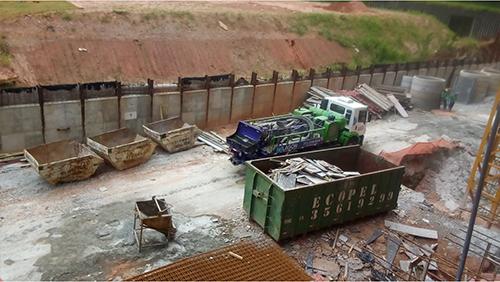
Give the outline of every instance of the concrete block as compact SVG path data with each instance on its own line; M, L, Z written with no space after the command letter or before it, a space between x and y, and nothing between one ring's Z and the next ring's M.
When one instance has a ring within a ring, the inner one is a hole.
M330 79L330 83L329 84L328 89L330 89L334 91L341 90L342 87L343 77L334 77Z
M182 93L183 97L182 112L182 119L186 122L190 124L194 124L203 129L206 125L206 117L207 95L207 90L192 90L190 91L186 91Z
M420 70L419 68L417 72L418 74L419 75L425 76L429 74L426 73L428 73L428 69L426 68L420 68Z
M310 86L310 81L308 80L304 80L300 81L296 81L293 92L293 107L294 109L300 107L307 98L307 91L309 90Z
M85 127L86 135L90 137L95 136L108 131L114 130L119 128L118 97L106 97L104 98L99 98L89 99L85 100Z
M394 83L396 76L396 72L391 71L387 71L385 76L384 79L383 84L386 85L395 85ZM404 74L401 74L401 78L403 76ZM406 72L405 73L406 75Z
M45 137L47 143L64 140L74 139L79 141L83 141L83 135L81 113L81 106L80 101L66 101L62 102L50 102L44 104L45 126Z
M288 81L286 82L281 82L277 83L276 90L276 96L274 100L275 100L273 108L273 114L282 114L289 113L292 106L292 101L293 83L292 81Z
M209 105L208 118L207 127L213 127L227 124L230 122L231 100L231 94L232 92L231 87L221 87L219 88L214 88L210 89L209 96Z
M384 74L382 73L373 73L370 85L373 86L382 85L383 83Z
M9 152L16 152L21 151L26 148L41 144L43 143L43 136L40 109L39 104L27 104L23 105L19 105L0 107L0 152L4 153Z
M409 70L406 75L412 76L419 75L419 69L411 69L413 70ZM398 73L399 75L399 72Z
M371 74L360 74L359 79L357 84L360 85L358 84L362 84L364 83L368 85L370 84L371 76Z
M446 67L439 67L436 72L436 76L442 78L446 79L447 78L446 75Z
M252 112L252 103L254 91L254 87L251 85L247 85L245 86L235 87L233 90L233 97L231 118L231 122L235 122L251 118Z
M181 99L180 92L162 92L160 93L155 93L153 96L153 121L160 121L162 114L164 119L166 118L180 116L181 114Z
M352 75L350 76L346 76L344 81L343 88L345 90L351 90L355 88L357 82L358 76L356 75Z
M412 76L416 75L416 72L407 72L403 70L404 71L398 71L396 75L395 80L393 85L398 86L402 85L401 84L402 78L404 75Z
M255 90L254 104L252 116L256 118L261 117L265 117L271 115L273 110L273 104L272 106L273 101L274 89L275 88L274 84L264 84L260 85L256 85Z
M427 75L432 76L437 76L437 74L438 68L434 67L430 68L429 68L427 72Z
M328 84L328 79L326 78L318 78L313 80L313 86L318 86L322 87L327 88Z
M148 95L128 95L122 97L120 103L121 115L120 119L121 127L126 127L132 130L137 133L141 134L143 132L142 125L151 122L151 97Z

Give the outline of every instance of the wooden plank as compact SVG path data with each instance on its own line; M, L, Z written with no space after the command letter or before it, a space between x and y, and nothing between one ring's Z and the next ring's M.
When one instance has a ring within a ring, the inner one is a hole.
M435 230L428 229L415 227L398 223L393 222L385 220L385 226L392 230L397 231L408 234L420 237L432 239L438 239L438 232Z
M399 114L403 117L406 118L408 117L408 114L399 102L397 98L393 95L392 94L388 94L387 97L394 105Z

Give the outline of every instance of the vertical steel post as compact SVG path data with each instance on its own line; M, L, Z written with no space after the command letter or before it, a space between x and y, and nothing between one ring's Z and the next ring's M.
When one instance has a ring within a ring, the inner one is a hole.
M490 133L483 160L477 188L475 192L474 200L469 222L468 228L459 265L456 276L456 280L459 281L463 278L462 277L469 249L473 231L483 188L486 176L487 166L488 168L489 157L491 154L496 137L498 133L498 128L500 120L500 105L497 105L495 117Z

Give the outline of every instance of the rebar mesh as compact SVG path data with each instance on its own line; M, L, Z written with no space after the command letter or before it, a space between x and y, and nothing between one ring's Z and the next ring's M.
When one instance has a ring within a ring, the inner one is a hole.
M198 281L200 280L209 281L308 281L312 280L296 262L289 257L273 242L242 241L236 244L181 260L129 279L131 281Z

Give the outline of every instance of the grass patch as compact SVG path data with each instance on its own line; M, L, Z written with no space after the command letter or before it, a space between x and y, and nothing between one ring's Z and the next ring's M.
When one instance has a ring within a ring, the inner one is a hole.
M453 2L447 1L429 1L425 3L427 4L445 6L459 8L465 10L483 12L491 12L500 14L500 3L492 1L493 2L471 1L457 1Z
M6 67L10 65L10 61L12 56L10 52L10 48L6 40L5 36L0 36L0 66L2 66Z
M327 13L300 13L291 18L290 31L302 35L311 32L315 32L328 40L337 42L343 46L353 51L353 60L352 65L368 66L374 64L396 63L397 62L423 60L427 59L444 45L453 35L446 27L430 16L418 16L414 15L398 16L342 15Z
M77 8L70 3L65 1L41 1L37 2L27 1L0 1L0 19L4 19L9 18L31 14L43 13L48 12L62 12L70 10Z

